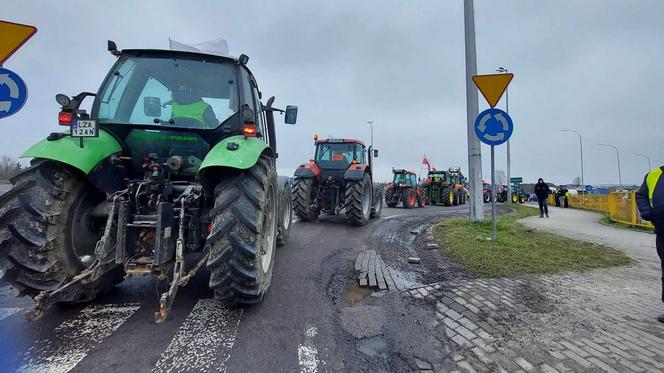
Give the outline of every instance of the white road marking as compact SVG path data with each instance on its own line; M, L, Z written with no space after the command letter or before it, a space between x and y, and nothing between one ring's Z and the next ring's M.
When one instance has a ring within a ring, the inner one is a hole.
M21 310L21 308L0 308L0 321L8 317Z
M313 338L319 333L316 327L308 327L305 331L305 343L298 346L298 360L300 367L300 373L317 373L319 362L318 351L313 342Z
M242 309L225 306L213 299L200 299L180 327L167 348L162 354L152 371L157 372L225 372L227 362L231 355L231 351L235 341L242 314Z
M23 365L16 371L21 372L33 372L64 373L69 371L85 358L89 351L120 327L134 312L140 308L140 304L130 303L128 304L115 304L93 305L84 308L76 318L63 322L55 328L52 339L37 341L34 345L26 354Z

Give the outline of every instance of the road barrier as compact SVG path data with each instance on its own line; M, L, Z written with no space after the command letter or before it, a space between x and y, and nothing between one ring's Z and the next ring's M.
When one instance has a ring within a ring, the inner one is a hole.
M651 223L642 219L636 205L635 192L613 192L606 195L584 194L569 196L569 207L584 209L607 213L612 221L618 222L634 226L650 228L653 227ZM556 197L550 194L549 199L549 204L554 206Z

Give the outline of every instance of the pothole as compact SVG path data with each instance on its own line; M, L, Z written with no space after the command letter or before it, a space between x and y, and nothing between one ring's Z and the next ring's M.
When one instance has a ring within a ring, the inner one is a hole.
M364 287L360 287L357 283L353 282L346 286L343 297L345 306L353 307L360 303L363 299L371 294L371 290Z

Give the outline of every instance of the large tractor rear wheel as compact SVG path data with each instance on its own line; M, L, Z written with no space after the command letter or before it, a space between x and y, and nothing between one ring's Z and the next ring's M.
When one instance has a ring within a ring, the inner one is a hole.
M372 182L369 174L365 174L362 180L356 181L350 181L346 184L344 201L346 202L345 212L347 219L351 224L359 226L367 224L367 223L370 218L372 203Z
M410 188L403 192L402 197L402 202L404 207L409 209L414 207L417 199L416 193L414 189Z
M454 189L450 187L443 189L442 197L444 206L451 206L454 204L455 198Z
M298 218L303 221L308 222L316 220L320 213L320 209L314 206L316 189L317 189L316 180L313 178L297 178L294 183L293 198L293 204L295 213Z
M207 240L210 252L207 265L211 272L209 285L214 291L215 298L225 303L238 304L253 304L261 301L269 288L271 281L277 238L278 219L276 174L274 160L264 154L253 167L222 180L215 189L215 204L210 213L212 228Z
M419 208L422 208L426 206L427 204L426 194L422 192L418 195L417 196L417 203Z
M4 269L4 277L22 292L34 297L42 291L56 290L81 272L94 261L96 243L102 235L106 219L91 216L94 207L105 200L105 195L90 185L79 172L57 162L43 161L24 171L13 179L14 188L0 197L0 269ZM72 286L64 303L73 303L89 301L95 298L98 293L122 281L123 277L122 269L118 267L102 276L98 281L84 285Z
M390 188L386 190L385 197L386 205L391 208L397 207L398 201L393 201L394 195L395 192L393 188Z

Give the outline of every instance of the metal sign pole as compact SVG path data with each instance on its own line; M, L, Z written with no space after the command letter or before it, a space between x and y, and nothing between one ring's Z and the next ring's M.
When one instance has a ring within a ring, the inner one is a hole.
M492 216L492 240L496 241L496 218L495 203L496 197L495 174L495 160L494 145L491 145L491 173L492 195L492 200L491 198L492 204L491 203L492 210L491 212Z

